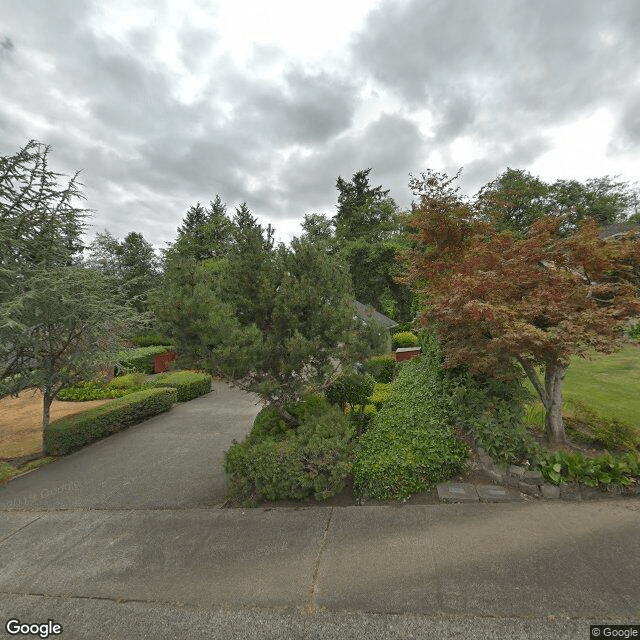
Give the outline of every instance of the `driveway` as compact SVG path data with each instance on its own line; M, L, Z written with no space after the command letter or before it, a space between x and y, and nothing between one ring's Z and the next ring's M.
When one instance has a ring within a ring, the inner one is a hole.
M0 487L0 624L12 618L33 624L51 620L63 626L62 638L395 638L589 638L589 623L615 622L640 624L640 500L633 499L579 502L532 501L512 503L391 506L220 509L226 490L221 464L224 450L248 431L258 408L249 396L218 383L212 392Z

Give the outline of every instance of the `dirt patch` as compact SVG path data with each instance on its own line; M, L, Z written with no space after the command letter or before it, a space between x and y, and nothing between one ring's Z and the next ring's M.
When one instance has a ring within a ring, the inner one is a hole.
M41 391L29 389L20 393L18 397L7 397L0 400L0 460L10 460L39 454L41 446L43 400ZM75 414L111 401L107 399L84 402L53 401L50 411L50 420L52 421L62 417Z

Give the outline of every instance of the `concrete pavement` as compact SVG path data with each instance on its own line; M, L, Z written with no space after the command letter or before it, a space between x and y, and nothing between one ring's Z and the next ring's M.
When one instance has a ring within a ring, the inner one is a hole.
M242 439L259 408L245 395L218 383L213 392L0 487L0 625L13 617L25 622L45 622L49 618L63 625L62 638L589 638L589 622L640 623L640 501L636 498L583 502L527 502L389 506L219 509L226 490L220 462L232 438Z

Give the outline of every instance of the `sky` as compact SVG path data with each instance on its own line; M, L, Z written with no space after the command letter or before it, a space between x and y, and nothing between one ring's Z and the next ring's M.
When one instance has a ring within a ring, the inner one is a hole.
M640 175L640 2L636 0L230 0L92 0L3 0L0 10L0 155L12 155L32 138L51 146L50 168L69 176L79 170L87 207L93 209L87 240L106 228L119 239L134 230L158 248L175 240L176 230L189 207L199 201L206 204L219 193L231 213L243 200L263 224L272 223L279 241L298 235L305 213L335 214L337 200L336 179L370 167L372 185L382 185L402 208L410 205L409 176L430 169L451 173L463 167L461 186L469 196L508 168L523 169L548 181L614 176L634 184Z

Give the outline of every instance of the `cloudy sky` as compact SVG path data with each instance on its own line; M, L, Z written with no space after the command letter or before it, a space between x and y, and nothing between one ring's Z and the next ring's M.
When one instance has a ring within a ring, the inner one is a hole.
M290 239L306 212L335 213L337 176L350 177L356 170L372 167L372 182L384 185L402 207L409 204L408 176L429 169L452 172L464 166L463 188L470 194L509 167L526 169L548 180L616 175L632 183L640 178L640 2L636 0L265 0L92 0L4 0L0 9L0 155L12 154L32 138L52 146L51 168L69 174L80 169L88 206L95 210L90 233L107 228L118 237L137 230L158 248L175 238L176 229L189 206L220 194L231 210L244 200L263 223L272 222L280 239Z

